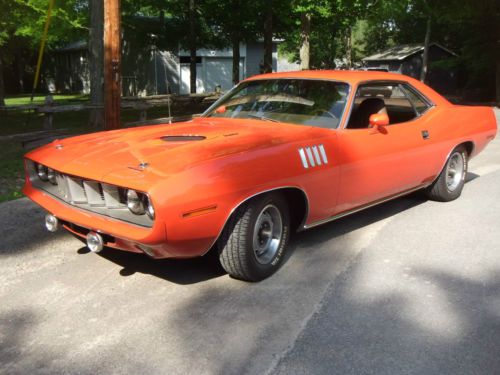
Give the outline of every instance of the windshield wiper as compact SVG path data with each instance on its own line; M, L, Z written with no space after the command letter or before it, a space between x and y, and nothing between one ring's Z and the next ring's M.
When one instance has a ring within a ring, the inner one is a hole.
M255 118L261 120L275 122L279 122L278 120L267 117L263 115L249 114L247 114L248 117Z

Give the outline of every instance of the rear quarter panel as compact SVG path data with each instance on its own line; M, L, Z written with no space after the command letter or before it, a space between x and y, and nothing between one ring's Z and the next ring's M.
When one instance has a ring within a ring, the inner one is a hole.
M431 174L434 178L440 173L449 155L454 148L459 145L468 142L472 143L472 147L470 157L473 157L483 150L489 142L495 138L497 131L496 121L492 107L478 107L449 105L451 106L436 107L431 109L428 113L423 116L422 121L424 127L428 128L431 137L427 142L427 146L432 148L432 152L436 157L430 166Z

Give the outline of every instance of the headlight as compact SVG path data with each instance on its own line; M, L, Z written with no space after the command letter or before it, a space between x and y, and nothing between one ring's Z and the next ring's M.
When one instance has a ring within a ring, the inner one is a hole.
M50 181L53 185L57 185L56 174L56 173L53 169L49 168L47 170L47 177L48 181Z
M142 215L146 213L145 204L144 206L144 201L140 195L134 190L129 189L126 194L127 198L127 206L131 212L137 215Z
M126 191L127 206L131 212L137 215L142 215L147 214L150 219L154 220L155 216L155 211L151 201L147 194L135 191L135 190L130 189Z
M43 181L48 181L48 168L40 164L37 164L36 167L37 174L39 178Z
M151 201L147 195L145 195L147 202L147 207L146 212L150 219L154 220L155 216L155 211Z

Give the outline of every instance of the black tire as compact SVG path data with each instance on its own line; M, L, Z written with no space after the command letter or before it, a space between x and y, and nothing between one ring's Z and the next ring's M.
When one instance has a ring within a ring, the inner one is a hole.
M426 189L427 198L437 201L446 202L457 199L461 194L465 181L468 165L468 154L466 148L462 145L456 147L451 153L443 169L438 177L431 186ZM449 172L451 167L455 165L453 163L458 164L458 166L461 170L460 174L457 174L456 179L452 185L449 185L450 180L454 180L450 176Z
M237 208L230 218L224 229L218 242L219 259L222 266L230 276L241 280L255 282L266 278L276 272L282 261L289 238L290 228L289 210L286 200L279 193L270 193L255 198ZM274 241L273 246L270 245L269 253L264 252L259 254L255 250L254 237L260 245L271 243L267 241ZM261 237L261 233L267 229L263 226L271 219L271 231L267 230L267 237ZM281 223L281 234L275 238L273 232L277 232L279 220ZM261 229L256 229L258 221L259 223ZM268 238L265 242L260 242L264 238ZM276 244L277 237L280 237L278 243Z

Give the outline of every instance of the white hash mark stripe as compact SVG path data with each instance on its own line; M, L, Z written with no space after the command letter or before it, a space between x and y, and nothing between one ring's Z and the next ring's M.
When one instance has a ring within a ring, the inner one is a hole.
M327 156L323 145L319 145L319 150L320 152L324 163L327 164L328 162Z
M320 165L322 164L318 150L317 146L313 146L312 148L316 162L319 166Z
M305 153L303 148L301 148L298 150L302 161L303 167L307 169L309 167L307 161Z
M314 158L312 154L312 152L310 147L308 147L307 146L306 151L308 158L309 162L311 165L311 167L315 167L315 163Z
M310 167L320 166L324 164L328 164L328 159L323 144L319 145L315 145L308 147L303 148L299 148L298 150L301 160L303 167L307 169Z

